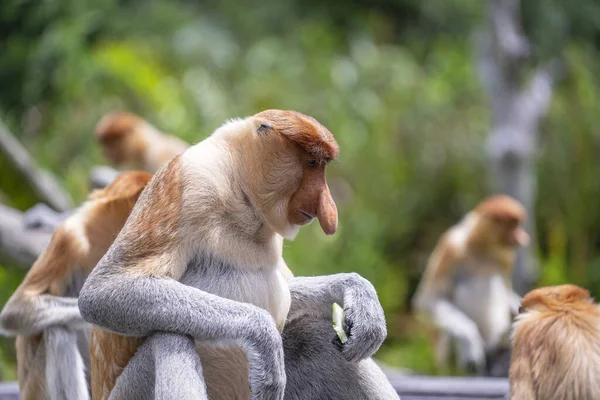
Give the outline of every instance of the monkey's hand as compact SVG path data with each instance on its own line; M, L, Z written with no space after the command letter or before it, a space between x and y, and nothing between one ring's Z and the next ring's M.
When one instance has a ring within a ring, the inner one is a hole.
M277 329L274 321L270 314L262 309L258 309L255 317L251 319L249 329L248 342L245 347L247 348L247 356L249 363L249 374L251 394L251 400L272 400L283 399L285 389L286 381L283 344L281 335Z
M371 283L356 273L342 273L327 276L307 277L295 277L288 282L292 300L288 317L288 322L303 316L314 318L321 318L331 321L332 317L332 304L337 303L343 306L345 315L344 322L344 329L348 336L348 341L342 345L332 327L331 333L333 341L348 361L357 361L370 357L379 349L387 334L384 312L379 302L375 289Z
M343 345L336 335L332 342L337 346L348 361L355 362L372 356L379 348L387 336L386 322L383 309L380 303L375 289L371 283L356 273L346 274L346 278L342 281L343 301L343 306L345 314L344 328L348 336L348 341Z
M89 328L89 324L82 319L78 306L78 299L43 294L35 296L15 296L11 297L0 314L0 333L5 336L26 335L35 335L39 334L46 329L53 326L60 326L77 330Z
M39 203L24 212L23 216L23 220L26 228L35 229L43 229L51 232L73 212L70 211L61 213L55 211L43 203Z
M484 373L486 365L485 349L483 340L479 334L468 337L459 338L459 355L458 359L459 365L462 369L469 373L480 375Z

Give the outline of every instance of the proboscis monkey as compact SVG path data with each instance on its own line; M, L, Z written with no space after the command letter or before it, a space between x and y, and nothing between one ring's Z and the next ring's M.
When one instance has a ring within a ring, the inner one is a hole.
M458 347L458 362L461 367L475 370L478 374L504 375L508 374L508 361L501 372L491 370L493 359L499 351L509 348L509 333L513 315L517 314L520 298L512 289L511 274L518 246L528 246L529 236L522 227L526 214L524 207L517 200L505 195L495 195L484 200L457 224L444 233L430 257L424 274L413 299L413 308L427 315L442 332L441 343L443 352L449 352L450 339L456 340Z
M92 192L85 203L56 228L47 247L30 269L22 282L5 306L0 315L1 328L5 333L16 335L17 357L20 393L21 399L31 399L74 400L89 399L88 386L86 375L89 365L89 343L90 325L81 318L77 303L77 297L85 279L108 248L122 227L140 193L152 177L149 173L138 171L123 172L113 183L104 189Z
M244 399L282 399L285 390L289 398L317 398L394 399L398 396L370 356L378 349L386 335L384 314L372 284L355 274L341 274L324 277L293 278L287 283L283 273L290 275L282 256L283 238L294 239L300 227L316 218L325 234L333 234L337 228L337 210L325 180L325 165L339 154L333 135L315 119L294 111L268 110L247 118L230 121L160 169L141 196L123 230L87 280L78 301L84 319L96 325L92 335L92 390L94 399L158 398L163 399ZM342 346L332 344L331 303L343 304L350 339Z
M128 167L154 173L168 161L188 148L189 144L178 138L161 132L142 118L128 112L112 112L103 117L96 126L96 137L103 149L103 153L107 160L117 168Z
M597 399L600 394L600 306L594 302L587 290L570 284L535 289L525 295L521 303L520 312L515 322L512 337L513 347L509 378L510 382L510 400L588 400Z

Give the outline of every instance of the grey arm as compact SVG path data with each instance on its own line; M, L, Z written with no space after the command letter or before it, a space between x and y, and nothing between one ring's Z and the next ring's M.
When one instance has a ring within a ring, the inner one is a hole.
M449 334L458 340L460 348L459 361L463 366L473 365L477 371L484 369L485 363L485 354L484 343L477 326L471 319L452 303L444 298L437 297L428 301L423 305L424 309L431 318L436 326Z
M45 374L47 389L48 399L53 400L71 399L84 400L90 399L87 382L85 374L86 364L81 355L77 346L77 332L63 327L54 327L45 331L43 335L46 353L45 358Z
M20 296L11 298L2 311L0 315L0 329L4 335L35 335L40 333L46 329L53 326L61 326L72 329L82 329L88 325L82 318L78 306L78 302L76 298L71 298L42 294L42 295L27 297Z
M207 400L206 387L204 380L200 358L196 352L194 340L188 336L155 332L140 347L133 358L129 362L117 380L116 384L111 393L110 400L129 399L146 399L153 398L165 400Z
M349 340L343 345L335 340L345 358L350 361L358 361L372 356L379 348L385 339L387 333L385 317L375 289L371 283L356 273L342 273L327 276L309 277L295 277L288 282L292 300L288 317L288 323L305 316L315 318L324 318L331 321L332 313L332 305L335 301L344 308L345 316L345 329L348 334ZM332 339L338 338L332 328L331 333Z
M250 384L252 392L252 399L281 399L285 388L285 372L282 339L271 316L265 311L252 305L233 301L210 294L168 278L136 276L129 274L116 274L111 264L111 249L86 280L79 297L79 305L83 318L87 321L121 334L145 336L157 331L188 335L200 341L236 342L246 350L250 368Z
M74 213L75 210L71 210L62 212L58 212L43 203L38 203L23 213L23 220L27 229L41 229L49 231L53 231L56 227Z

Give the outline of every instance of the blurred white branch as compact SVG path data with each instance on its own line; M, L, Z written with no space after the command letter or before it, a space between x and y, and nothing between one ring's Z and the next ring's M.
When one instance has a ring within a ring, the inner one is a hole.
M0 204L0 262L9 263L24 268L29 268L48 244L51 234L50 232L46 231L27 228L24 222L22 213L9 207Z
M521 82L525 65L525 59L531 52L529 43L523 32L520 22L520 0L488 0L488 30L477 35L477 64L480 78L490 100L492 111L492 125L487 142L487 150L490 161L493 191L511 195L521 201L527 209L528 217L526 229L535 241L534 210L536 187L536 179L534 158L537 148L539 123L546 113L551 100L553 84L561 71L560 63L556 60L534 71L532 77L526 85ZM518 293L523 294L531 289L537 277L537 263L532 254L531 250L521 249L518 254L513 276L513 285Z
M0 121L0 153L2 153L11 165L18 169L19 171L41 201L46 203L57 211L65 211L72 208L72 201L69 195L56 181L50 174L40 169L29 154L13 136L9 131L2 121Z

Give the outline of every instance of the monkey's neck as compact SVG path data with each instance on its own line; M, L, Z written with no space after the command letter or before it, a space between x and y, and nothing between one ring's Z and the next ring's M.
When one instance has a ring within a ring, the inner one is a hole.
M240 265L276 265L282 253L282 241L271 227L267 224L255 205L249 186L243 182L244 175L239 173L239 168L226 145L221 141L209 138L187 150L181 157L183 178L186 183L184 208L194 223L195 236L207 244L208 250L221 255L227 260Z
M163 134L151 126L144 126L140 131L139 138L137 144L138 164L143 169L151 173L156 173L159 167L162 166L161 157L161 153L165 150L161 144L165 144L165 138Z

